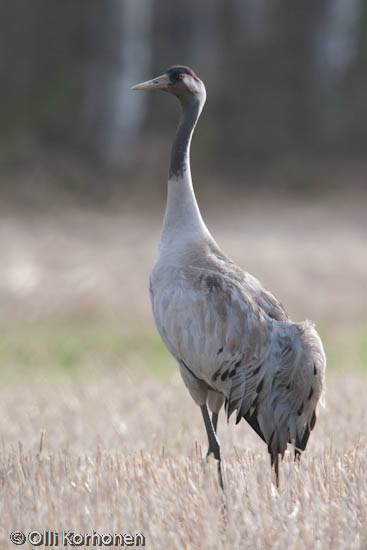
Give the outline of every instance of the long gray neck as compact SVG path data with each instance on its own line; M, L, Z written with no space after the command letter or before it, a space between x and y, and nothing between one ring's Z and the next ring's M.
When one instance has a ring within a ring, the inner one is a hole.
M196 199L192 184L190 165L190 146L192 134L202 109L205 99L199 100L194 97L187 102L181 101L182 111L181 117L174 140L172 149L168 188L167 202L159 248L161 254L168 254L170 261L179 256L190 248L201 245L211 239L210 235L202 219Z
M182 110L181 116L180 120L172 147L170 164L169 179L175 178L182 178L185 171L190 171L189 159L190 147L192 135L198 119L202 110L202 106L199 99L195 97L189 99L180 101Z

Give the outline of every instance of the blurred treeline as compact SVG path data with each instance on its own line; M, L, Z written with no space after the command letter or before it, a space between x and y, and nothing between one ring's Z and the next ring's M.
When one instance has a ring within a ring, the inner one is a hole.
M363 159L367 141L367 0L184 0L2 0L0 10L0 65L1 69L0 104L0 152L4 161L11 158L14 165L14 150L32 151L34 144L43 151L62 151L64 155L122 174L131 174L145 164L147 169L156 167L156 152L168 144L178 112L173 99L160 94L134 93L130 91L131 85L162 73L171 64L180 63L192 66L207 86L208 101L195 142L195 155L206 164L208 171L217 170L235 174L252 164L270 162L280 158L314 158Z

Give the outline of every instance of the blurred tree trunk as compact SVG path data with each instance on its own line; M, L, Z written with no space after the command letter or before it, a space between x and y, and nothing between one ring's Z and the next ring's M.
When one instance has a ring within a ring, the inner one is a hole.
M296 3L289 1L278 0L277 44L279 48L277 52L278 56L277 62L279 83L282 90L281 99L284 110L284 117L282 133L284 134L284 151L301 154L312 146L314 132L312 116L313 109L312 98L314 66L315 61L314 38L318 23L323 16L325 9L325 3L329 0L303 0Z
M232 19L229 23L227 33L231 41L231 55L226 64L230 66L237 85L231 91L232 97L227 97L227 102L231 103L234 98L238 109L238 115L236 119L237 132L241 132L242 138L240 142L233 133L231 137L232 149L235 156L242 160L244 154L247 161L255 160L266 157L283 144L279 131L283 118L282 103L278 101L279 95L279 83L276 79L276 65L269 67L269 59L276 51L276 46L273 42L275 34L275 17L276 5L266 0L233 0L233 10ZM231 133L231 125L227 123L227 133Z
M357 30L359 19L362 13L363 0L328 0L324 16L322 20L316 41L317 66L319 78L319 84L323 87L330 87L337 81L344 77L348 69L356 59L358 42L358 34Z
M143 75L148 74L151 61L151 36L153 0L138 1L134 0L111 0L105 4L95 0L91 5L88 13L90 56L87 66L80 133L83 142L107 168L126 168L130 162L130 146L140 127L144 113L146 94L134 94L130 88L141 79Z
M342 136L348 140L347 131L347 119L350 115L351 105L345 105L345 99L350 96L346 93L348 86L348 75L357 60L359 35L358 30L363 11L365 0L328 0L324 14L319 23L318 31L315 36L315 54L314 93L316 97L315 104L314 122L317 128L318 140L323 147L332 148L341 145L346 146Z
M236 25L234 30L237 34L238 41L243 44L249 43L253 45L259 45L265 41L269 33L269 22L270 4L265 0L233 0L234 6L233 6Z

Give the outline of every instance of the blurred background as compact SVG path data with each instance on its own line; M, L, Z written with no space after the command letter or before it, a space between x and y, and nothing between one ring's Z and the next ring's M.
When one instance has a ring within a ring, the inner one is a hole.
M154 261L164 209L170 146L179 112L174 98L166 94L130 92L131 85L162 73L175 63L190 65L206 84L208 99L193 141L192 165L195 187L204 219L223 250L245 269L257 276L285 305L294 320L314 319L326 343L330 366L365 366L367 357L366 282L367 5L364 0L301 0L297 3L280 0L187 0L183 2L168 0L88 0L2 0L0 10L0 179L0 324L2 328L0 364L4 376L15 368L29 372L50 368L73 371L86 366L139 364L162 373L174 368L155 331L149 304L148 277Z

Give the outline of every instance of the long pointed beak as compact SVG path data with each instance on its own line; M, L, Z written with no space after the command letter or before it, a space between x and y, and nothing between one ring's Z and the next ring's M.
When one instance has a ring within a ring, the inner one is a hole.
M157 77L151 80L137 84L130 89L134 90L157 89L165 90L167 91L169 87L170 83L170 79L169 79L168 75L164 74L162 75Z

